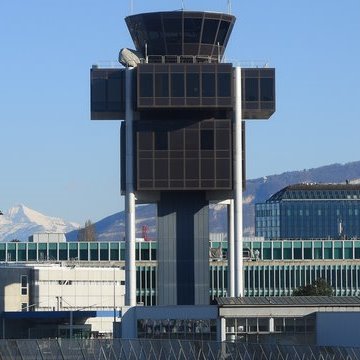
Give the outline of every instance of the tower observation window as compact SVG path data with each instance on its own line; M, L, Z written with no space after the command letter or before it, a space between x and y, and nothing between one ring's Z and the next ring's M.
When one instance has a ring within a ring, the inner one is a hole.
M219 44L221 47L224 43L226 36L227 35L230 23L226 21L221 21L219 28L219 29L216 41L216 46L219 42Z
M204 22L204 24L202 34L202 41L200 41L204 44L214 44L217 31L219 23L219 20L207 19Z
M198 43L199 41L201 29L202 21L199 17L199 19L189 18L185 18L184 21L184 43Z

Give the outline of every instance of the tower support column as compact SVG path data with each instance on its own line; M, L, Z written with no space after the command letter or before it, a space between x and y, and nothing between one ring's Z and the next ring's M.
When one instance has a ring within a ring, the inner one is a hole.
M243 195L243 184L242 161L242 92L241 67L235 67L235 97L234 120L235 157L234 166L234 190L235 194L234 199L235 210L234 217L235 237L234 241L235 259L234 269L235 275L235 296L243 296L243 211L242 213L243 203L242 199Z
M133 151L134 147L133 140L134 142L133 122L134 118L132 93L133 79L133 72L131 68L127 68L125 72L126 90L126 109L125 113L126 129L126 181L125 204L125 237L126 242L125 275L126 280L125 299L125 305L130 306L136 306L136 276L135 253L136 238L135 229L135 209L134 176L134 171L133 167L135 163Z

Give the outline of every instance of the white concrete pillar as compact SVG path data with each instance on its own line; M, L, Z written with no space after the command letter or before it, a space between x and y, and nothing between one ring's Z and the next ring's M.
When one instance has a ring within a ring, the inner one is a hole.
M228 206L227 204L228 216L228 250L227 254L228 266L228 296L233 297L235 296L235 259L234 236L234 200L230 199Z
M133 153L134 151L134 141L133 122L134 118L133 105L133 88L133 72L131 68L128 68L125 72L126 94L126 108L125 112L126 130L125 138L126 138L126 182L125 205L125 230L126 246L125 269L126 285L125 304L128 306L136 306L136 277L135 254L136 237L135 232L135 205L134 182L133 173L134 175L134 166L135 158Z
M242 93L241 67L235 67L235 94L234 129L235 150L234 155L235 155L234 166L234 188L235 194L234 198L235 206L234 220L235 234L234 240L235 256L235 296L243 296L243 222L242 203L243 191L242 184L243 180L242 167Z

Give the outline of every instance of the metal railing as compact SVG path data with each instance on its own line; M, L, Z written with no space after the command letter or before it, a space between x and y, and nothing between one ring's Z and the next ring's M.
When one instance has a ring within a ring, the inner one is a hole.
M123 359L157 360L161 359L188 360L226 359L233 360L237 359L243 360L360 360L360 348L330 347L322 347L307 345L302 346L296 345L256 344L234 343L226 342L222 343L216 342L203 342L180 340L130 340L114 339L110 340L100 339L81 339L77 340L61 339L42 340L0 340L0 360L34 360L38 359L47 360L90 360L118 360Z

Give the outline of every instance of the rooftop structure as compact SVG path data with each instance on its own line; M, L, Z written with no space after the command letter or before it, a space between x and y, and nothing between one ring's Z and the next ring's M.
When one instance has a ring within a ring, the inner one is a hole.
M256 204L255 208L256 216L255 222L256 230L256 236L263 236L268 239L277 239L281 238L294 239L309 239L320 238L337 239L342 238L347 239L360 237L360 184L347 183L341 184L326 184L308 183L291 185L284 188L273 195L264 203Z

